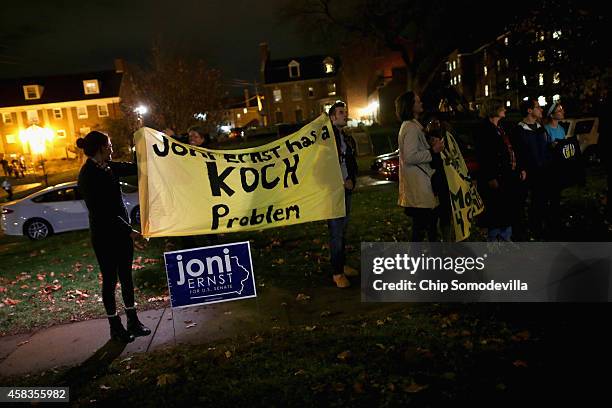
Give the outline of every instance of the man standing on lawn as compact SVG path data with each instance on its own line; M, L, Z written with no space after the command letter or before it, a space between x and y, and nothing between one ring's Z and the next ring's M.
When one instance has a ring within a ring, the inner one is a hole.
M350 135L343 133L342 128L346 126L348 115L345 102L337 101L330 108L328 114L333 125L333 129L338 153L338 157L345 188L345 207L346 213L345 217L337 218L328 220L328 225L330 236L330 253L333 276L333 280L337 287L344 288L351 286L347 276L358 276L358 271L345 264L345 237L349 219L349 215L351 207L351 196L355 185L357 173L356 150L356 144L354 139Z

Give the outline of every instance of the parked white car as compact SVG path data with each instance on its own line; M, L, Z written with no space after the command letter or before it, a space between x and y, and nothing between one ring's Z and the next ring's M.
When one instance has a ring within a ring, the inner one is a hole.
M41 240L55 233L89 228L88 212L85 203L80 194L76 181L60 184L46 188L21 199L3 204L1 208L1 225L6 235L24 235L33 240ZM140 217L138 193L137 188L126 183L121 183L124 202L133 222L138 222Z

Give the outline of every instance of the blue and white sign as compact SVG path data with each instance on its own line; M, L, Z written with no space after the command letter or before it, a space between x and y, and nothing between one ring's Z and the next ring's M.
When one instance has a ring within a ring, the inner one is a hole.
M172 307L174 308L221 302L256 297L256 290L249 242L243 242L220 245L169 252L164 253L168 284Z

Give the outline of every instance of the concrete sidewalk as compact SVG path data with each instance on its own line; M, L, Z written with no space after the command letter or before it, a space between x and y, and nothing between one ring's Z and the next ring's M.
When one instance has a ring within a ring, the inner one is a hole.
M366 304L360 302L360 288L355 280L354 286L347 290L341 290L333 287L316 289L304 293L308 298L304 300L296 300L298 293L272 288L259 289L259 298L172 310L168 308L139 312L139 319L154 332L150 336L138 338L121 350L120 359L135 353L142 353L177 344L205 344L238 335L253 334L279 327L311 325L324 319L333 319L347 312L353 314L394 309L407 306L395 304ZM93 356L107 344L109 339L108 319L97 319L50 327L33 333L0 338L0 376L13 376L42 371L60 367L79 365Z

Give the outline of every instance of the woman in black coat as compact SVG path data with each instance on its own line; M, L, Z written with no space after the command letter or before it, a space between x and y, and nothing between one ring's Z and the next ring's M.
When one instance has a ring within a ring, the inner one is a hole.
M499 125L500 120L505 117L505 108L501 100L491 99L484 101L480 114L485 118L475 139L477 159L480 166L478 180L478 189L483 200L485 208L483 213L480 217L480 224L488 229L487 236L487 241L511 241L512 231L512 226L518 214L518 192L521 181L525 180L526 174L521 168L516 156L515 151L508 137Z
M134 290L132 278L132 264L134 248L133 240L140 234L132 229L127 211L123 200L118 177L137 175L136 163L116 162L111 161L112 145L108 136L100 132L94 131L77 140L77 146L82 149L88 158L81 168L78 179L78 186L88 209L92 243L102 274L102 296L110 326L111 338L125 342L132 342L135 336L145 336L151 333L138 319L134 304ZM127 331L123 326L116 310L115 291L118 278L121 284L122 292L127 318Z

